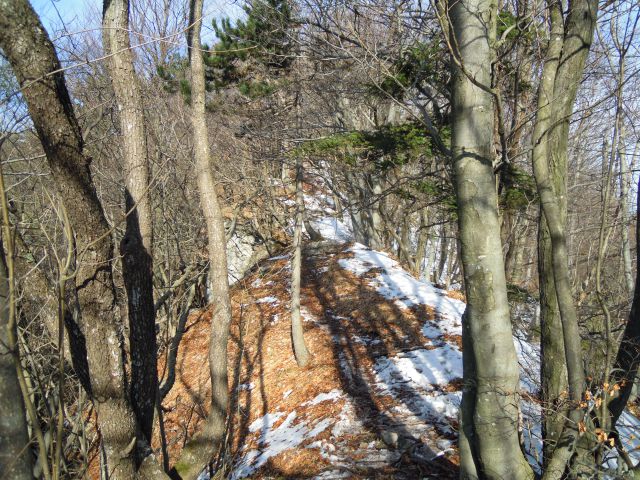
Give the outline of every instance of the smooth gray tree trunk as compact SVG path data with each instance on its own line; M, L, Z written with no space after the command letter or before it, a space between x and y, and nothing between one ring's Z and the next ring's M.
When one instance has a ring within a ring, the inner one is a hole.
M566 176L568 160L568 143L569 125L578 88L593 36L598 8L598 0L586 0L572 3L567 18L563 20L563 8L560 2L550 3L550 40L547 50L538 92L538 109L532 137L533 145L532 159L534 174L541 204L539 276L542 292L541 297L547 300L541 304L542 346L542 372L543 382L552 378L554 369L562 369L562 363L566 364L569 398L573 406L569 411L569 421L565 421L566 414L548 416L543 420L547 434L553 434L549 441L557 445L551 454L551 448L545 448L545 479L560 478L578 447L578 425L585 413L579 408L585 389L585 377L583 367L580 335L570 281L566 226ZM548 408L552 408L562 393L562 380L558 379L556 371L556 382L543 383L543 396ZM562 362L562 347L564 347L564 362ZM562 346L558 336L562 332ZM556 438L559 431L563 431L560 438Z
M467 305L463 321L463 355L464 383L461 413L460 463L462 479L531 479L534 475L520 448L518 430L519 408L519 370L512 335L497 207L496 183L493 168L494 109L493 96L488 90L491 84L491 65L495 55L492 45L495 40L497 5L493 0L454 0L449 3L454 61L452 148L458 209L459 232Z

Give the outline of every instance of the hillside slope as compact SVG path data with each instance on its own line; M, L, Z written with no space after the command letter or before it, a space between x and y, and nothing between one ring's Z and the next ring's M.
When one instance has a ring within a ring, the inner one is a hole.
M414 278L390 256L349 241L348 228L328 216L315 222L327 240L307 245L304 251L302 298L305 338L314 358L308 368L298 369L292 352L289 309L291 264L288 254L271 258L262 263L232 289L234 321L229 344L232 412L225 466L232 480L247 478L458 478L457 419L462 383L461 317L465 307L459 292L447 292ZM176 384L163 404L166 435L170 457L176 459L187 433L196 429L209 406L207 352L211 309L191 315L179 352ZM521 438L531 464L539 471L540 453L540 408L538 398L539 351L516 332L514 340L521 364L522 413ZM637 455L637 419L626 413L621 434L634 459Z

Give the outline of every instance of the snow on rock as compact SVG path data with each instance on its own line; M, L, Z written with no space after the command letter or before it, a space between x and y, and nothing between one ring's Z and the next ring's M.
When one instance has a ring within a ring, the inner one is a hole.
M238 480L251 475L271 458L288 449L297 447L306 440L314 438L334 423L334 419L324 419L318 422L312 427L304 421L295 422L298 413L294 411L287 415L286 419L275 429L274 425L286 414L282 412L270 413L251 423L249 430L253 433L260 431L259 450L251 450L242 456L230 477L231 480Z

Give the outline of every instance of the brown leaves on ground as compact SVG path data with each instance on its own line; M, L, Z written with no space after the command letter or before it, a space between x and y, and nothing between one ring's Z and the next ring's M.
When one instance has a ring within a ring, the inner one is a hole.
M377 357L395 355L399 352L423 347L430 341L421 334L422 326L426 320L435 321L433 310L428 307L402 309L380 295L368 284L367 275L359 277L341 268L337 260L351 255L338 245L316 253L307 253L303 267L302 306L305 339L314 359L306 369L298 368L293 356L290 333L289 296L290 270L286 259L263 262L254 272L232 288L233 322L228 348L232 419L228 438L227 461L232 462L242 449L258 448L259 432L251 433L248 425L268 413L297 411L297 417L311 426L321 419L338 418L345 403L344 399L324 401L314 405L301 405L321 394L337 389L347 394L364 429L344 438L356 447L379 437L386 413L398 400L375 392L372 368ZM211 311L208 309L191 315L179 350L175 385L162 404L170 463L177 459L184 444L205 417L210 404L208 360L207 356ZM278 476L289 478L307 478L332 468L317 449L306 448L307 441L270 459L255 477ZM355 471L350 478L395 478L401 472L404 479L414 475L426 476L425 469L441 478L454 478L458 468L446 458L439 458L429 465L418 465L408 459L401 458L396 464L386 466L378 472ZM332 430L328 428L311 441L328 439ZM160 443L157 427L154 445L159 454ZM284 420L284 414L273 428Z

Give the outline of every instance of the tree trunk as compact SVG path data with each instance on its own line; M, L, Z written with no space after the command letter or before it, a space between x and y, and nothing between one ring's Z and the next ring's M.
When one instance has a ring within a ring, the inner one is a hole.
M419 221L417 245L414 262L414 274L417 278L421 279L425 278L425 267L424 263L427 255L428 242L429 238L428 217L428 207L423 207L419 212Z
M0 478L20 480L33 480L33 462L27 426L26 411L16 369L15 356L9 349L9 336L17 334L15 325L11 326L9 307L10 309L9 281L7 267L5 260L4 250L0 241L0 407L0 463ZM9 328L13 328L13 332L9 332Z
M624 149L624 134L622 131L619 143L619 148L618 157L620 164L620 201L622 230L621 232L623 264L627 293L631 296L634 291L634 281L633 277L631 253L628 231L628 227L630 223L628 210L629 204L629 197L628 192L631 181L631 177ZM637 144L632 158L635 159L639 144Z
M294 254L292 264L291 285L291 333L293 346L295 357L299 367L304 367L308 364L310 356L304 339L300 308L301 271L302 263L302 228L304 209L303 187L302 182L303 174L302 161L298 158L296 162L296 219L294 237Z
M192 124L197 178L201 206L206 224L208 238L209 272L209 282L211 286L214 309L212 314L209 350L209 362L212 390L210 411L203 427L186 445L175 467L176 472L185 480L195 479L223 445L228 403L227 343L232 313L229 293L224 223L215 188L215 184L211 167L205 111L205 85L204 66L200 44L203 0L191 0L189 28L187 35L191 73Z
M543 465L547 464L561 436L567 416L567 405L563 393L567 391L567 370L563 336L562 325L559 314L551 261L551 245L550 234L541 211L538 232L538 258L541 343L541 376L542 396L545 407L542 417Z
M134 479L136 471L132 445L136 437L136 420L125 391L125 375L122 361L119 317L116 313L116 300L112 274L113 247L106 218L97 197L89 167L89 159L83 155L82 137L54 48L36 14L26 0L8 0L0 3L0 45L12 66L28 106L30 115L44 149L61 197L75 232L77 265L75 280L78 301L82 312L80 326L85 339L91 382L89 394L94 402L111 479Z
M542 375L550 378L562 354L557 335L561 332L568 378L569 398L574 407L569 411L570 422L564 422L560 415L544 420L546 430L554 433L561 429L560 422L565 424L561 448L556 448L551 458L547 457L545 478L560 478L575 450L578 434L578 425L584 414L579 407L585 387L580 336L569 276L569 266L566 235L566 180L569 124L576 95L593 35L597 12L597 0L572 3L565 25L561 2L550 4L551 33L538 93L538 110L532 138L533 144L532 162L541 205L540 283L546 300L541 311L542 333ZM551 382L543 385L551 390L542 392L546 401L553 403L562 393L555 388L560 388L561 382ZM551 310L557 303L557 311Z
M618 352L611 371L610 385L618 385L620 389L617 396L612 398L609 403L610 423L614 431L616 423L626 406L637 378L640 365L640 287L640 255L636 257L636 270L635 289L631 309ZM640 221L636 221L636 248L640 248ZM638 194L636 216L640 219L640 189ZM640 179L637 187L640 188Z
M152 271L152 218L149 194L149 167L144 116L139 84L134 68L129 36L129 0L105 0L103 12L103 44L118 109L123 150L123 173L125 184L126 232L119 246L123 259L123 279L127 293L130 336L131 374L130 392L132 405L142 434L150 443L153 425L155 400L158 389L155 326L155 312L153 298Z
M486 90L491 84L491 65L494 58L493 43L495 39L497 4L491 0L457 0L449 3L454 60L457 64L453 81L452 143L462 260L467 300L467 306L463 321L463 342L464 386L461 410L461 479L533 479L533 473L526 461L520 447L518 431L519 405L519 375L517 359L512 337L499 223L493 166L494 111L492 94Z

